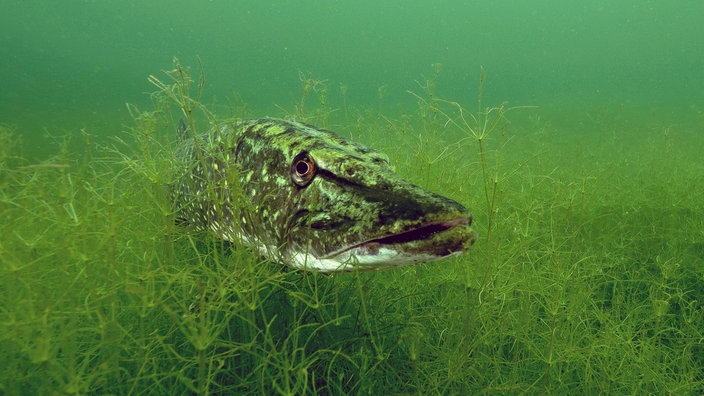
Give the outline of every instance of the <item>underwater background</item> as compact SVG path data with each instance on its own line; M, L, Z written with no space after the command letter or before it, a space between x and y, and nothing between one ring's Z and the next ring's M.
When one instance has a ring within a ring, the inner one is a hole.
M25 1L3 0L0 24L0 394L678 394L704 393L704 28L702 1L430 1ZM199 126L234 117L293 117L330 129L387 153L399 173L419 185L456 200L471 209L480 239L465 255L438 262L378 272L325 275L295 271L209 236L176 226L167 187L174 174L173 140L181 110L168 94L189 84Z

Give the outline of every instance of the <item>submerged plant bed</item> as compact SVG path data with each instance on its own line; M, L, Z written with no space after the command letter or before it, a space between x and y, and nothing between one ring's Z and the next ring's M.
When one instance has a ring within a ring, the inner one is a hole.
M698 188L704 173L697 147L704 147L695 119L682 118L677 127L627 121L609 110L579 109L570 118L579 119L587 110L599 113L598 123L581 122L567 128L556 114L534 109L506 114L501 106L469 112L457 103L438 101L423 91L417 114L384 114L352 108L335 114L314 106L313 96L297 102L294 113L315 123L325 123L389 154L399 173L416 183L466 204L474 214L479 240L466 255L434 263L378 272L325 275L295 270L264 260L252 251L176 225L168 191L174 161L170 148L176 118L162 101L153 112L134 111L137 122L124 141L98 148L87 140L64 145L55 156L42 163L27 163L17 137L23 132L2 128L0 196L0 393L7 394L522 394L585 394L700 393L704 390L704 311L704 233L704 190ZM304 78L305 96L325 83ZM478 129L494 116L501 116L493 130Z

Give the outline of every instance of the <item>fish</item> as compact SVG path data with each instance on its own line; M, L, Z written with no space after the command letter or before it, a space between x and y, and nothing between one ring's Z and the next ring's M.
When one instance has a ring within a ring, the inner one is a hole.
M172 186L172 198L176 215L181 223L202 231L208 231L223 240L248 246L265 258L297 269L324 273L379 270L433 261L464 253L478 238L472 227L472 217L467 208L456 201L424 189L397 174L384 153L343 137L333 131L298 121L272 118L226 121L201 134L190 133L182 119L178 129L179 141L176 155L179 171Z

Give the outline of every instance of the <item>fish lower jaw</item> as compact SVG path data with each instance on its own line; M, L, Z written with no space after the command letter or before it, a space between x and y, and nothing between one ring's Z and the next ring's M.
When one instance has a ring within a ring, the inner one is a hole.
M285 263L297 269L327 273L357 271L373 271L429 262L462 254L477 238L477 234L469 226L471 219L459 219L445 222L432 223L407 232L384 237L371 239L324 255L317 256L311 248L295 251L285 250L264 243L260 240L230 226L225 230L215 226L210 226L221 238L235 243L239 242L255 248L264 257L271 260ZM418 231L427 238L421 239L407 238Z
M467 217L453 220L429 223L411 230L396 234L374 238L342 248L328 254L317 256L310 248L305 252L296 252L289 254L287 262L296 268L324 272L359 271L371 271L429 262L461 254L477 240L477 233L469 227L471 220Z
M391 248L382 246L374 249L372 254L366 247L361 246L345 252L333 257L316 257L310 254L302 253L298 253L292 256L290 261L293 266L299 269L309 270L327 273L330 272L361 271L373 271L433 261L441 258L448 257L456 254L440 257L429 254L407 254Z

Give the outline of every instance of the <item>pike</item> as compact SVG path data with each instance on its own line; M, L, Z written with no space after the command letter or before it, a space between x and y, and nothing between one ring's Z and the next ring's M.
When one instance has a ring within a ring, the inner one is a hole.
M180 147L177 153L182 170L171 190L178 219L197 229L210 231L221 239L253 247L264 257L303 270L326 272L376 270L432 261L462 253L476 241L478 235L471 228L472 218L468 210L458 202L426 190L397 175L392 169L385 154L342 137L331 131L300 122L269 118L227 122L203 134L189 134L182 120L179 126Z

